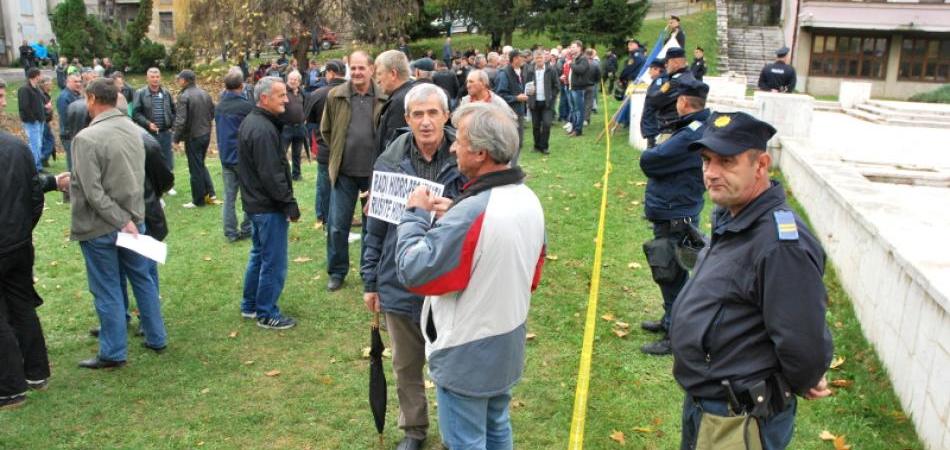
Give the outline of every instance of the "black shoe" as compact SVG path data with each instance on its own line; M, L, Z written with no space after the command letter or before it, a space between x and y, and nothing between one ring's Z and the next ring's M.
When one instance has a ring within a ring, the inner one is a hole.
M640 348L643 353L654 355L659 355L659 356L672 354L671 343L668 336L662 339L652 343L644 345Z
M125 365L127 361L115 361L105 360L101 359L97 356L86 360L79 361L79 368L98 369L118 368Z
M424 438L423 440L412 438L407 436L397 445L396 450L416 450L421 449L424 442Z
M156 354L160 354L164 353L167 348L167 344L161 347L153 347L143 342L142 345L144 348L152 351L156 353Z
M284 316L279 317L265 318L257 318L257 324L259 327L267 329L284 330L294 327L296 325L296 321L292 318Z
M300 181L302 180L302 176L300 175L294 175L293 177L292 175L292 180L295 181Z
M337 291L342 288L343 283L343 279L334 277L331 277L327 285L327 289L329 292L333 292Z
M663 324L661 320L657 320L653 321L647 321L641 322L641 328L646 331L656 333L664 332L665 330Z
M541 149L540 152L544 155L548 155L550 154L549 150L545 148L546 149Z
M42 391L48 389L49 377L44 379L37 380L33 380L27 379L26 381L29 389L37 391Z
M25 403L27 398L25 394L20 394L5 398L0 398L0 410L13 409L21 406Z

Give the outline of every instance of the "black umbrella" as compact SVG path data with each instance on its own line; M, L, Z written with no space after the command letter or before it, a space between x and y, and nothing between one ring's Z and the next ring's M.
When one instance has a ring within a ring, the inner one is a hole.
M382 362L382 356L384 348L379 330L380 318L380 313L376 311L373 321L371 331L370 367L369 390L369 402L379 436L380 444L382 446L386 412L387 396L387 385Z

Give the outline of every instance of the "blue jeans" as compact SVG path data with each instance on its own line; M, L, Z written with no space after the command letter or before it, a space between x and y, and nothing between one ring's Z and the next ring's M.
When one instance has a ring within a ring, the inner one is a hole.
M44 124L44 128L42 141L41 158L41 162L47 162L51 156L53 156L55 152L55 140L48 122Z
M327 245L328 274L332 278L344 280L349 270L349 244L348 239L355 207L360 191L365 191L369 189L369 177L355 177L339 174L335 184L331 190L330 210Z
M174 172L174 158L172 146L172 141L173 137L171 131L166 130L164 131L159 131L155 136L159 143L160 144L162 156L169 170Z
M317 173L316 194L315 206L316 216L316 220L326 223L328 219L330 204L331 190L329 176L328 164L318 163Z
M452 450L509 450L513 448L512 431L509 414L510 392L486 398L467 397L437 386L436 391L438 406L439 425L443 443Z
M280 313L277 303L285 283L287 272L288 230L289 224L287 216L282 213L262 213L258 214L249 214L252 224L252 246L245 276L241 311L247 313L256 312L258 319L280 318Z
M236 204L240 188L238 174L238 166L234 165L222 164L222 176L224 180L224 187L223 222L224 234L226 238L237 239L242 235L246 236L251 234L251 222L249 216L245 213L240 225L240 230L238 230L238 224L236 212Z
M571 116L570 114L571 110L570 96L570 92L566 85L560 87L560 96L558 110L558 120L566 122L570 120Z
M720 400L701 399L697 402L693 397L687 394L684 400L682 418L681 445L679 450L691 450L695 448L703 411L720 416L729 416L728 402ZM792 439L794 428L794 423L797 407L797 400L793 397L791 405L786 410L773 415L764 420L759 420L760 433L764 450L781 450L786 448Z
M585 94L584 90L570 90L571 112L571 122L573 127L572 129L577 135L581 135L583 127L585 111Z
M122 286L122 275L126 276L131 284L138 308L146 344L154 348L160 348L166 346L167 336L160 308L157 283L155 281L154 263L133 251L116 246L117 232L113 232L79 243L85 260L90 291L93 295L96 311L100 321L99 350L98 355L100 359L112 361L123 361L127 359L127 332L126 309ZM139 232L144 234L144 225L139 225Z
M36 121L38 122L27 122L23 123L23 127L26 134L27 134L29 147L33 155L34 161L37 171L42 170L41 157L42 159L43 136L46 125L44 122Z

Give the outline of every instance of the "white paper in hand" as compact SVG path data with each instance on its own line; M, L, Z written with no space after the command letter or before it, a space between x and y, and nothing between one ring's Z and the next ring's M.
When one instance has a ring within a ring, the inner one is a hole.
M425 186L436 196L441 196L444 189L443 185L421 178L395 173L374 171L373 176L369 204L367 212L368 216L398 225L405 210L408 197L417 186L421 185Z
M147 235L139 234L137 238L130 233L120 232L118 234L116 245L131 250L157 262L161 264L165 264L167 253L167 244L157 240Z

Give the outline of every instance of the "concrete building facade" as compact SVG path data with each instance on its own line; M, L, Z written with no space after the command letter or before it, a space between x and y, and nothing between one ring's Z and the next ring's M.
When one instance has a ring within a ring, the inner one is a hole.
M0 0L0 65L10 65L20 56L18 48L24 40L31 43L41 40L48 42L50 38L54 37L49 20L49 13L58 2L57 0Z
M792 63L798 75L797 91L819 96L837 95L842 80L859 80L872 82L872 96L878 98L905 99L917 93L932 90L950 81L950 2L936 0L717 0L717 29L720 47L720 72L731 71L746 74L750 84L755 84L760 67L772 59L776 48L786 46L790 47Z

